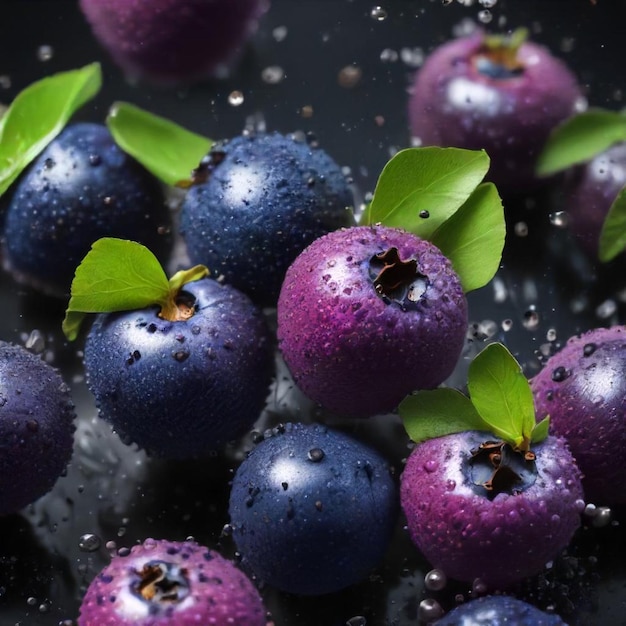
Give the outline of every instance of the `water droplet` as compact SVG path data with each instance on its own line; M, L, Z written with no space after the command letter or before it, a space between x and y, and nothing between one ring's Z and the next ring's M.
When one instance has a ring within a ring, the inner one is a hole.
M616 302L612 299L607 299L598 306L595 311L597 316L601 319L606 319L612 316L617 310L617 306Z
M559 366L552 371L551 378L554 382L562 382L569 377L571 372L563 366Z
M526 222L520 221L521 222L517 222L514 226L514 233L519 237L526 237L528 234L528 226Z
M493 19L493 14L488 10L486 9L478 12L478 19L481 23L486 24L490 23Z
M367 621L365 617L360 615L358 616L354 616L347 620L346 625L347 626L367 626Z
M510 319L504 319L501 324L502 330L506 332L510 331L513 326L513 321Z
M439 591L445 588L447 584L447 577L445 573L441 570L437 569L433 569L426 574L424 580L425 586L427 590L434 591Z
M448 479L446 482L445 486L447 491L453 491L456 487L456 481L452 480L453 479Z
M86 533L79 538L78 547L81 551L86 552L93 552L97 551L100 547L102 542L99 536L95 534L91 533Z
M529 330L533 330L537 328L540 320L539 315L535 309L531 306L524 314L522 323L525 328Z
M180 350L180 351L173 352L172 355L176 361L180 362L184 362L190 355L188 351L184 350Z
M559 228L567 228L569 221L569 217L566 211L558 211L556 212L550 213L549 218L551 224Z
M438 467L438 463L436 460L430 459L432 460L427 460L423 465L424 470L429 473L432 473L436 471Z
M377 21L384 21L388 16L386 10L380 6L374 6L370 12L370 17Z
M419 213L419 217L423 219L426 219L430 217L430 214L428 210L421 210Z
M486 8L492 8L497 4L497 0L478 0L480 5Z
M349 65L344 67L339 71L338 78L338 83L341 87L348 88L352 88L356 86L360 81L362 76L362 71L360 67L353 65Z
M309 450L307 454L307 458L312 461L315 462L319 462L324 458L325 454L323 450L319 448L314 448L310 450Z
M398 61L399 54L394 49L386 48L381 52L380 57L381 62L387 62L389 63Z
M612 516L612 512L610 508L605 506L602 506L597 508L594 516L593 514L592 525L595 527L604 527L608 525L611 521Z
M46 62L52 59L54 53L54 49L49 45L40 45L37 50L37 58L39 61Z
M101 156L97 154L90 154L89 157L89 161L90 165L95 166L97 166L101 164L102 160Z
M41 354L45 350L46 344L45 338L42 332L36 329L33 329L26 340L25 345L26 349L36 354Z
M551 342L555 341L557 337L557 333L556 329L552 328L547 331L546 335L546 339Z
M228 99L228 103L232 106L236 107L242 105L244 101L244 96L242 92L238 90L234 90L229 94Z
M420 622L429 623L442 617L444 613L444 611L439 603L434 599L428 598L421 601L418 608L418 618Z
M275 28L274 28L272 32L272 35L275 41L279 42L283 41L286 37L288 33L288 28L285 26L279 26Z
M285 75L283 68L279 66L267 66L262 72L261 77L264 82L268 84L278 84L284 79Z
M594 343L588 343L584 345L583 350L583 354L586 358L587 357L591 356L595 351L597 349L597 345Z
M478 596L483 595L487 592L488 588L486 584L479 578L475 578L472 584L472 592L474 596Z

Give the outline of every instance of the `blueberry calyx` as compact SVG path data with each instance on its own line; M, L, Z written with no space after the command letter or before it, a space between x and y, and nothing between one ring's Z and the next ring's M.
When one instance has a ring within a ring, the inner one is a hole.
M369 262L370 273L376 293L388 304L393 302L398 305L404 310L416 308L417 304L424 294L427 286L426 276L420 273L417 268L417 263L416 259L402 260L396 247L392 247L385 251L374 255Z
M154 604L171 604L181 602L189 593L190 584L188 579L186 570L172 563L161 561L152 561L145 564L141 570L134 573L140 578L133 583L132 588L133 593L143 600Z
M498 441L486 441L470 451L471 455L469 461L470 467L471 485L475 492L492 499L500 493L520 493L532 485L536 481L537 471L535 461L537 456L532 451L515 448L506 442Z

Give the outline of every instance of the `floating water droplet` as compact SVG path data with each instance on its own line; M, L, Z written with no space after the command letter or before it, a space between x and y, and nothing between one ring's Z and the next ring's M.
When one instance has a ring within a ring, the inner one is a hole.
M478 0L480 5L486 8L492 8L497 4L497 0Z
M514 232L516 236L521 237L526 237L528 234L528 226L526 222L520 221L521 222L517 222L514 226Z
M370 12L370 17L377 21L384 21L388 16L386 10L380 6L374 6Z
M612 512L610 508L605 506L602 506L597 508L594 515L593 514L592 525L595 527L604 527L608 525L611 521L612 517Z
M9 75L0 75L0 88L4 89L8 89L10 88L12 83L11 78Z
M42 332L36 329L33 329L26 340L25 345L26 349L36 354L41 354L45 350L46 344L45 338Z
M434 591L439 591L445 588L447 584L447 577L445 573L441 570L437 569L433 569L426 574L424 580L425 586L427 590Z
M421 601L418 608L418 618L420 622L429 623L443 616L444 611L440 604L434 599L428 598Z
M425 54L422 48L414 47L416 48L409 48L405 47L400 50L400 58L403 63L408 66L414 68L420 67L423 63L425 58Z
M279 66L267 66L262 72L261 77L264 82L268 84L278 84L283 80L285 76L283 68Z
M242 92L238 90L234 90L229 94L228 99L228 103L232 106L236 107L242 105L244 101L244 96Z
M100 538L98 535L91 533L86 533L79 538L78 547L81 551L86 552L93 552L97 551L100 547L102 543Z
M37 58L39 61L46 62L52 59L54 54L54 50L52 46L48 45L40 45L37 50Z
M347 626L367 626L367 621L365 617L360 615L358 616L354 616L347 620L346 625Z
M380 57L381 62L396 62L399 56L396 50L386 48L381 52Z
M286 37L288 33L288 28L285 26L278 26L272 30L272 35L275 41L279 42L283 41Z
M513 326L513 321L510 319L504 319L501 324L502 329L506 332L510 331Z
M533 330L537 328L539 324L540 319L538 314L534 307L530 307L524 314L522 323L525 328L529 330Z
M353 65L349 65L344 67L339 71L338 78L338 82L341 87L348 88L352 88L356 86L360 81L362 76L362 70L357 66Z
M595 312L597 316L601 319L606 319L612 316L617 310L617 306L616 302L612 299L608 299L603 302L597 307Z
M487 9L480 11L478 14L478 19L481 23L486 24L490 23L493 19L493 14L488 10Z
M567 212L563 211L558 211L556 212L550 213L549 218L551 224L557 227L562 228L566 228L569 223L569 217Z
M557 337L557 333L556 329L552 328L548 330L546 334L546 339L551 342L555 341Z

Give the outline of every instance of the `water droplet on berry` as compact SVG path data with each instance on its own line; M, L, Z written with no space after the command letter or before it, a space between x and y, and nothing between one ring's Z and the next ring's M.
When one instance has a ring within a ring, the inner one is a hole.
M423 465L424 470L429 473L432 473L436 471L438 467L438 462L435 460L427 460Z
M420 622L429 623L443 616L444 611L440 604L434 599L428 598L421 601L418 608L418 618Z
M309 450L307 454L307 458L312 461L315 462L319 462L324 458L325 454L323 450L319 448L314 448L310 450Z
M102 543L100 538L98 535L91 533L87 533L82 535L79 539L78 546L79 550L86 552L93 552L97 551L100 547Z

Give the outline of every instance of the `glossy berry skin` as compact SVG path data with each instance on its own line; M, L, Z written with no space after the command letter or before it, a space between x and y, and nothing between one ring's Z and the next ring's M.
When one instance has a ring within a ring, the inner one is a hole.
M301 253L287 271L278 302L277 313L279 347L296 384L305 394L331 412L346 416L363 417L393 411L405 396L415 390L437 387L451 374L461 353L467 328L467 303L458 277L447 258L432 244L402 230L380 226L360 226L335 231L315 241ZM384 264L377 256L395 249L401 262L390 264L401 272L408 262L416 264L401 281L403 288L388 296L376 290L374 282Z
M485 441L495 439L488 432L469 431L432 439L418 444L411 454L401 476L400 497L412 540L429 562L449 577L466 583L479 579L491 590L506 589L524 578L541 572L546 564L568 545L580 523L580 516L584 503L579 471L563 440L551 436L531 448L537 455L535 481L520 492L503 491L492 498L473 489L469 459L472 451Z
M587 163L573 168L567 172L563 182L564 201L563 206L568 218L568 226L571 232L591 259L597 259L599 244L599 239L603 224L611 206L618 194L626 185L626 143L620 143L597 155Z
M181 230L191 262L205 264L216 276L223 275L225 280L246 293L256 302L264 306L275 306L286 269L304 247L323 234L354 222L349 209L353 204L352 193L340 168L325 151L289 136L273 133L237 137L225 143L215 146L209 156L209 177L207 182L191 187L182 205Z
M91 123L79 123L66 127L37 158L18 182L7 209L3 238L5 266L18 281L27 283L44 292L63 297L69 293L75 270L96 240L105 236L134 240L147 246L163 261L171 249L171 217L160 183L137 162L120 149L105 126Z
M492 595L478 598L460 605L435 622L432 626L566 626L566 624L558 615L546 613L526 602L507 595Z
M51 489L64 471L72 456L75 412L69 389L58 372L39 357L19 346L0 341L0 517L17 511L41 497Z
M542 369L531 381L538 419L550 414L551 432L565 438L583 474L583 484L586 499L600 505L626 503L626 468L621 460L626 450L626 326L617 326L610 328L597 328L570 338L565 346L548 360Z
M203 457L244 433L259 416L264 407L274 367L272 342L260 311L242 294L231 287L207 278L185 284L183 294L196 311L188 321L168 321L160 318L156 307L129 312L102 314L97 317L86 338L84 358L87 384L95 397L100 416L109 422L125 441L135 443L152 455L168 458Z
M241 52L245 43L257 28L258 21L267 8L267 0L155 0L80 0L79 5L95 36L128 77L168 86L190 83L214 76L222 66L229 66Z
M319 595L337 591L362 580L382 559L388 546L398 513L397 489L386 461L374 450L344 434L317 424L306 425L288 423L256 445L237 470L232 485L229 510L235 543L243 558L242 567L250 569L260 580L283 591L296 594Z
M266 612L256 587L234 564L216 552L189 540L183 542L163 540L147 539L143 543L135 545L124 555L119 554L93 579L86 592L81 605L78 626L236 626L266 626Z
M409 118L411 134L423 145L449 146L471 149L485 149L492 161L488 176L503 194L522 192L538 185L539 180L534 173L535 162L551 130L558 124L585 106L585 100L575 75L546 48L531 41L524 41L517 51L514 68L507 67L485 53L483 31L446 42L433 51L416 74L409 102Z

